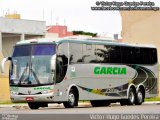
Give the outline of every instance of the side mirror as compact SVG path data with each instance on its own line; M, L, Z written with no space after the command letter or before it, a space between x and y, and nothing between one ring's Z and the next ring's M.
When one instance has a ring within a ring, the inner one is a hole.
M10 60L11 62L12 58L11 57L8 57L4 58L1 62L1 73L4 73L5 69L4 71L5 63L6 61Z
M51 68L52 72L55 71L56 65L56 55L53 55L51 59Z

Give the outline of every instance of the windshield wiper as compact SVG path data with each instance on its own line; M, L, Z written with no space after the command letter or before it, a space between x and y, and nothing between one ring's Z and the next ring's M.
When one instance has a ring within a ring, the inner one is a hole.
M32 62L31 65L29 69L29 74L27 78L28 79L24 79L28 81L28 84L32 84L30 77L31 77L31 75L32 73L38 85L39 83L40 85L40 82L37 76L32 68ZM28 62L26 66L26 67L23 72L19 80L18 86L19 85L21 85L21 83L24 77L24 75L27 71L28 65L29 67Z
M33 75L37 83L40 84L40 82L37 76L32 68L32 64L31 62L31 67L29 71L29 76L32 75L30 73L33 73ZM31 81L30 80L30 82L31 82Z
M28 66L28 62L24 70L23 71L23 72L19 80L18 85L21 85L21 83L24 77L24 75L27 71Z

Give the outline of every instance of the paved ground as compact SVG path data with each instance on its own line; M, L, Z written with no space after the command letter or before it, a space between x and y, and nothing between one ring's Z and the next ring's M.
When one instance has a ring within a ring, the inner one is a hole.
M0 113L15 114L85 114L99 113L110 114L160 114L160 102L156 102L158 103L144 103L143 105L137 106L120 106L120 104L111 104L110 106L106 107L91 107L90 103L80 103L78 107L77 108L67 109L63 107L63 104L49 104L49 107L47 108L41 108L37 110L30 110L27 105L28 104L14 105L0 105Z
M160 102L156 102L152 103L144 103L143 105L137 106L120 106L120 104L111 104L110 106L106 107L91 107L90 103L80 103L78 107L69 109L64 108L62 104L58 105L59 104L49 104L49 107L47 108L41 108L37 110L30 110L27 105L28 104L12 105L0 105L0 120L83 120L92 120L90 119L99 120L108 120L106 119L113 120L119 120L123 119L128 120L137 120L135 119L142 120L146 119L149 120L160 120Z

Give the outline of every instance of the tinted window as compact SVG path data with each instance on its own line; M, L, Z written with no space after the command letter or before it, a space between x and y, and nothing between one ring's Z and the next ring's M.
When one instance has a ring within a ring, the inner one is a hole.
M96 45L96 54L97 62L100 63L109 63L110 61L110 57L109 59L110 55L109 57L109 52L111 48L105 45Z
M141 53L142 57L142 60L140 60L144 63L142 64L153 64L157 63L157 56L156 49L150 48L141 48L142 55Z
M125 64L153 64L157 63L157 54L156 49L152 48L148 48L132 47L121 47L122 57L122 63Z
M51 55L55 54L55 45L34 45L32 53L32 55Z
M82 62L87 63L95 63L96 61L95 49L95 45L87 44L83 44L83 51Z
M107 46L111 49L109 49L110 59L110 63L121 63L121 50L119 46Z
M134 64L143 64L143 60L142 57L143 53L142 49L138 48L139 47L135 47L134 50Z
M152 57L151 55L152 60L152 64L158 63L156 62L158 61L157 58L158 60L157 55L157 48L156 50L155 48L151 50Z
M26 56L30 56L31 52L31 46L27 45L25 46L15 46L13 54L13 57Z
M79 62L84 63L110 63L129 64L153 64L157 63L157 50L154 48L149 48L135 47L123 46L105 45L100 45L84 44L70 43L70 63L75 63Z
M25 45L23 46L16 46L13 53L13 57L24 56L30 56L31 54L34 55L51 55L55 54L55 45Z
M57 56L62 58L64 66L65 65L69 64L68 63L68 43L62 43L64 44L60 44L58 47L58 49Z
M121 56L120 47L118 46L102 45L96 45L96 49L97 61L101 63L101 62L104 63L121 63Z
M83 58L82 57L82 44L72 43L70 43L69 47L70 45L70 63L72 64L73 63L82 62Z
M126 47L122 46L121 49L122 59L122 63L130 64L134 63L134 53L133 49L134 51L133 47Z
M68 65L68 43L63 43L59 45L58 48L57 54L56 67L56 83L57 83L61 82L64 78L66 74Z

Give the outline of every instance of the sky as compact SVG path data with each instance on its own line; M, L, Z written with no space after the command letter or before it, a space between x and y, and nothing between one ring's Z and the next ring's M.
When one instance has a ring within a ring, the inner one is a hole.
M84 31L97 33L101 35L112 34L120 34L121 32L122 27L121 22L121 17L119 12L117 11L93 11L91 10L91 6L95 6L96 1L99 1L97 0L0 0L0 16L4 16L7 13L13 13L18 12L16 13L21 14L21 18L24 19L35 20L46 21L46 25L53 25L57 24L62 25L67 25L69 30L69 31L78 30L82 30ZM160 1L158 0L154 0L159 6ZM116 1L116 0L107 0L110 1ZM117 0L118 3L118 1L125 1L123 0ZM128 1L134 1L132 0L125 0ZM136 1L140 1L138 0L133 0Z

